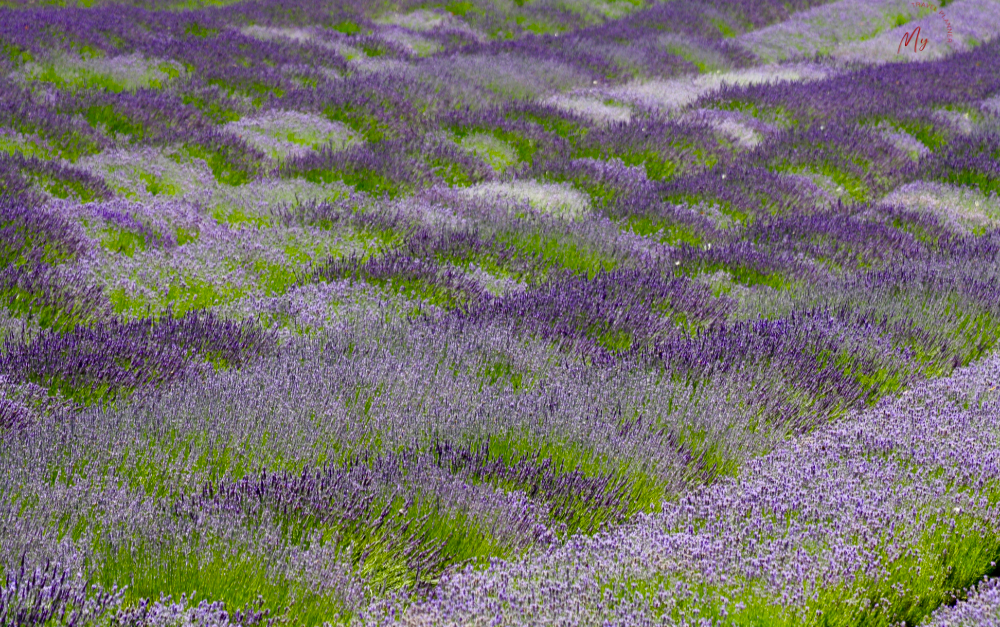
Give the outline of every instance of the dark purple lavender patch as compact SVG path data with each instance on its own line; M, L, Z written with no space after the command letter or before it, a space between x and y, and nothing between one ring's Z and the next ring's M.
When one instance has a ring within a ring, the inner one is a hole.
M902 184L917 178L919 169L909 156L873 130L850 125L836 125L830 121L800 129L792 129L768 138L747 157L752 164L773 170L789 172L806 171L830 177L841 186L842 191L857 200L872 200L887 193Z
M48 264L35 257L29 257L24 264L6 266L0 270L0 301L9 309L46 328L65 329L80 323L100 318L108 312L110 308L107 300L100 287L73 280L73 274L61 272L59 267Z
M5 345L0 358L0 372L16 381L34 383L84 403L113 398L138 390L155 387L202 372L206 361L221 366L238 366L271 346L272 339L251 322L237 323L218 319L211 314L190 312L179 318L144 319L128 322L110 321L77 327L65 333L47 331L28 341Z
M39 185L57 197L64 198L73 195L85 202L96 199L108 199L113 195L103 180L72 166L14 154L16 155L0 155L0 170L6 174L3 178L10 179L13 172L19 172L22 177ZM18 183L15 178L14 189L23 188L23 183Z
M500 242L494 237L484 237L474 230L450 231L443 233L427 227L420 227L408 233L398 250L413 257L441 263L466 264L471 261L482 261L488 259L490 263L506 268L510 267L520 260L516 250Z
M428 114L422 112L420 105L435 110L439 107L445 109L448 103L436 98L430 88L398 75L385 73L367 73L353 76L335 82L325 81L310 89L303 88L292 90L265 106L282 109L291 109L319 113L333 120L342 122L360 133L368 140L374 142L389 139L408 138L421 131L431 130Z
M17 429L25 427L32 422L33 415L30 409L12 400L6 398L0 397L0 429Z
M588 134L577 148L577 156L604 159L618 158L630 166L644 165L647 177L659 181L666 181L697 170L701 167L711 167L731 152L709 126L691 124L664 119L642 117L626 122L613 124Z
M390 140L373 144L362 144L341 151L325 146L315 153L289 159L278 168L279 175L285 177L301 176L312 181L342 181L365 193L393 197L438 182L463 185L493 179L494 172L483 160L446 142L427 138L404 140Z
M804 254L816 260L832 262L838 266L861 267L886 264L894 260L921 259L928 257L929 249L910 233L896 229L895 224L902 224L908 219L918 227L931 221L900 210L885 209L866 219L866 207L846 209L841 205L832 210L803 213L798 212L776 217L769 217L758 220L748 227L742 237L760 247L761 252ZM936 234L948 238L947 232L938 227Z
M492 453L488 438L483 444L468 446L441 441L435 443L430 451L438 464L450 472L488 483L514 487L523 491L531 498L543 500L551 504L550 518L574 529L585 528L593 532L597 529L583 520L595 510L602 510L599 518L602 524L623 522L630 510L628 495L633 483L627 476L604 473L590 477L578 469L567 468L564 463L554 461L550 458L541 459L537 455L533 458L505 459Z
M448 514L440 496L434 496L432 482L441 478L433 473L436 464L438 473L448 464L434 462L431 456L411 450L378 454L365 453L351 457L342 464L303 469L300 473L263 471L234 480L221 480L205 483L195 494L180 497L173 505L174 514L200 516L210 512L237 512L254 517L267 510L277 515L281 526L289 532L305 528L324 528L333 531L357 565L362 569L372 552L391 555L411 573L416 585L428 585L455 563L455 557L445 549L454 534L444 537L432 527L436 521ZM520 547L551 543L553 537L545 525L539 525L535 512L529 508L514 514L510 523L518 537L507 539ZM470 529L458 533L475 533L475 520L469 520ZM453 478L457 484L465 483L460 475ZM500 492L494 497L505 498Z
M745 219L750 216L758 217L771 214L780 214L797 208L822 207L830 201L816 187L804 179L784 175L749 163L744 158L718 165L714 171L697 173L678 177L659 186L660 195L666 200L690 204L707 203L718 203L724 212Z
M6 78L0 77L0 92L5 96L0 102L0 125L15 129L25 133L35 133L61 149L69 157L95 153L112 143L88 124L62 115L58 103L65 95L55 90L48 92L44 98L40 98L18 84L10 81Z
M607 349L614 351L641 346L658 336L671 333L676 325L693 325L708 324L723 319L731 304L728 300L715 298L707 287L681 277L671 277L653 267L600 273L592 279L570 276L556 279L523 292L480 301L458 315L472 322L499 319L510 320L528 332L547 338L573 339L594 342L591 349L596 356L608 358Z
M783 389L768 391L786 398L790 409L797 405L808 410L794 410L783 416L769 416L770 420L788 421L793 429L810 429L820 420L860 407L916 379L920 369L911 354L892 345L888 324L875 321L866 328L850 312L811 311L776 320L735 321L716 325L690 335L674 334L658 341L646 354L682 379L695 380L733 371L752 373L759 369L771 371L771 377L781 377L786 383Z
M1000 194L1000 132L995 131L978 132L968 136L958 137L937 153L927 157L922 161L924 177L970 187L976 187L986 195Z
M755 247L753 242L734 237L717 245L693 246L683 242L664 270L692 276L698 273L712 273L721 269L730 273L735 281L747 285L764 285L777 289L781 289L797 281L805 281L820 284L829 279L823 271L790 254L780 254Z
M19 265L31 258L50 263L55 263L70 259L87 250L88 246L79 229L54 213L37 207L32 197L22 197L0 196L0 261L6 264Z
M45 625L49 624L72 625L86 625L109 619L113 612L119 608L124 594L124 590L105 591L96 586L92 591L87 581L56 564L47 564L43 567L32 570L26 567L22 559L20 567L4 574L4 583L0 588L0 623L13 626Z
M279 207L274 210L278 220L285 225L315 226L326 229L331 229L344 225L379 233L404 232L414 227L414 219L397 210L393 211L387 210L366 193L352 191L346 197L318 202L303 202Z

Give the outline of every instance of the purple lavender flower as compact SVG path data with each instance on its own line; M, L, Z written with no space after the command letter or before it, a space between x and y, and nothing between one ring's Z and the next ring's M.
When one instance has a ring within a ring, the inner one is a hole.
M965 624L993 620L998 549L997 345L1000 341L999 62L995 0L957 0L941 6L897 0L748 0L393 3L254 0L208 7L145 1L90 6L0 7L0 572L0 623L80 625L481 624L691 625L760 623L823 625ZM919 25L924 35L899 63L898 38Z

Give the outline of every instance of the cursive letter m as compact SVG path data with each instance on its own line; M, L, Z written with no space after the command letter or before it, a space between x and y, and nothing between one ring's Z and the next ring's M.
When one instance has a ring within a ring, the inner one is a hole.
M919 25L917 28L910 32L905 33L902 38L897 50L897 54L900 53L902 48L909 46L910 42L914 40L914 49L916 52L917 46L917 42L919 39L920 29Z

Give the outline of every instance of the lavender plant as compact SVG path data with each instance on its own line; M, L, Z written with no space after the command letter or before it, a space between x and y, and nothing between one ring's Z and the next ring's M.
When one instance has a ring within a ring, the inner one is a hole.
M997 561L997 346L1000 341L1000 117L1000 52L993 0L906 4L895 0L450 2L100 0L70 6L9 0L0 7L0 587L0 625L181 626L372 624L787 625L988 624L995 621Z

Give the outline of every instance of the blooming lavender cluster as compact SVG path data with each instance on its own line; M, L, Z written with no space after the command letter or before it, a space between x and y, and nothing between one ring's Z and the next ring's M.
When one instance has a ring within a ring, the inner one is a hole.
M997 352L1000 336L1000 45L997 0L957 0L943 6L894 0L606 0L441 2L102 0L69 6L13 0L0 7L0 488L0 625L561 624L972 624L995 619L998 536Z
M931 619L927 624L936 627L960 627L976 625L985 627L1000 624L1000 601L997 597L997 579L993 578L980 583L971 593L970 598L951 606L946 606L941 608L933 614Z
M913 388L900 397L781 445L747 465L740 477L726 478L665 505L660 514L640 516L613 531L572 539L563 546L516 561L495 560L485 569L468 569L450 576L427 597L409 605L399 597L371 607L364 620L372 624L455 625L492 621L503 624L731 625L765 616L798 624L915 624L935 605L960 599L986 572L995 573L1000 541L998 536L996 423L1000 361L992 356L947 378ZM990 582L970 591L971 599L938 611L928 625L990 624L995 618L995 586Z

